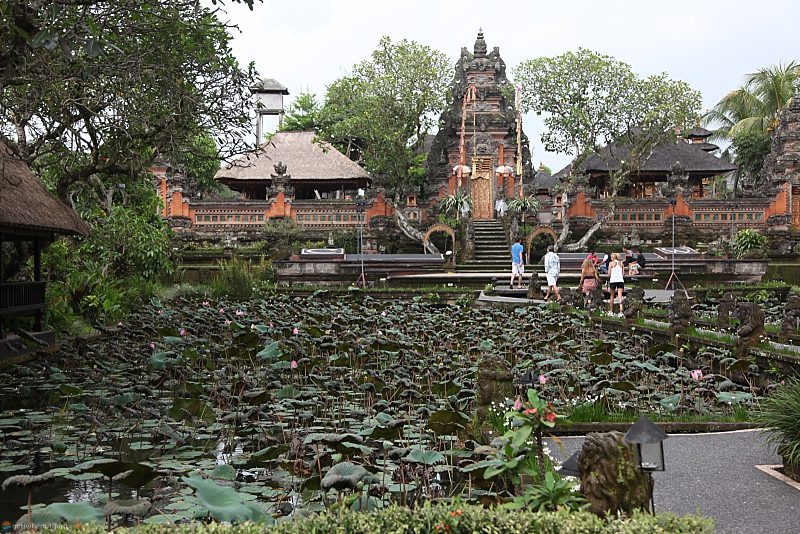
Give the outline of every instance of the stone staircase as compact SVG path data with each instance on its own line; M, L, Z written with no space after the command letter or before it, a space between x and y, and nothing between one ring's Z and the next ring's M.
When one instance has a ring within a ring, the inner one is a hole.
M503 225L500 221L474 221L474 259L462 264L458 265L456 270L460 272L508 272L510 277L511 262L510 257L510 248Z

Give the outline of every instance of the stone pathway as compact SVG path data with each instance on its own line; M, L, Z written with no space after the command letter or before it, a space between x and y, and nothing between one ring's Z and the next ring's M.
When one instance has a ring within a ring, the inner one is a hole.
M789 485L757 469L755 465L780 464L780 458L764 443L763 434L757 431L738 431L716 434L672 435L664 442L666 471L654 474L655 484L655 506L657 512L669 511L679 514L697 513L714 518L717 533L765 534L800 534L800 491ZM584 437L563 437L563 449L551 442L549 446L556 457L563 461L582 445Z

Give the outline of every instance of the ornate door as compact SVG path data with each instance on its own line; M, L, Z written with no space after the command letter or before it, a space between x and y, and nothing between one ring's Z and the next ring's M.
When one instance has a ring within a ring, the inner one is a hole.
M473 205L472 210L472 216L474 220L490 220L494 218L494 208L492 202L493 198L493 171L492 160L490 156L472 157L473 171L470 184L470 192Z

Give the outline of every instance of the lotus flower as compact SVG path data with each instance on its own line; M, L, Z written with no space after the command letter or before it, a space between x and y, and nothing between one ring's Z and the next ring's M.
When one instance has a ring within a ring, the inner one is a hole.
M185 328L180 328L179 333L181 337L184 337L188 335L188 333Z
M242 310L236 310L235 314L237 317L241 317L245 315L245 312Z
M224 311L224 308L219 308L219 310L218 310L220 314L224 313L225 309Z
M204 300L203 302L202 300L202 305L205 306L209 306L210 304L208 300Z
M298 364L296 360L292 360L291 363L291 369L296 369L298 366Z
M538 382L542 385L546 384L549 378L542 374L540 374L538 378Z
M690 374L692 379L698 381L698 380L702 380L704 376L701 370L699 369L694 369L696 370L692 370Z
M225 325L228 326L233 323L232 322L232 321L228 319L227 318L224 322Z
M299 333L299 329L298 327L294 327L293 330L293 335L298 335Z

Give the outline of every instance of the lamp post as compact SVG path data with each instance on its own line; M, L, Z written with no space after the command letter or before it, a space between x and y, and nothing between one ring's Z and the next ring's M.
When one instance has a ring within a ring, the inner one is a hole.
M658 471L665 471L665 466L663 446L663 442L668 436L664 431L645 416L641 416L639 420L632 426L624 436L624 440L630 443L634 443L636 447L639 464L642 471L648 474L652 481L652 473ZM651 510L654 516L655 514L653 490L651 490Z
M266 78L259 81L249 88L251 92L256 109L256 146L261 145L262 135L262 124L263 116L267 115L272 116L277 116L279 127L284 113L283 102L283 96L288 95L289 92L287 88L275 80Z
M360 279L362 288L366 288L365 272L364 265L363 236L364 223L366 206L370 203L364 198L360 198L355 201L357 211L359 214L359 245L360 267Z

